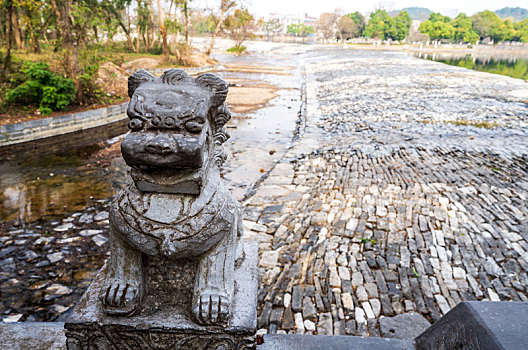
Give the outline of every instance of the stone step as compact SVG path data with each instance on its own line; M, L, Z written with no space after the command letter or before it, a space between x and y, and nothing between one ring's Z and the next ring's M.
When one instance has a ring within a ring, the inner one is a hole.
M367 338L355 336L328 336L306 335L273 334L275 335L264 335L262 344L256 346L257 350L302 350L306 349L317 350L370 350L374 349L379 350L414 350L414 342L411 340L404 340L369 337Z

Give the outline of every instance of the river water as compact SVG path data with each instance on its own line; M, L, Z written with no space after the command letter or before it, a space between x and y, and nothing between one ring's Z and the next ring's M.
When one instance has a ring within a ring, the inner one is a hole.
M517 52L508 54L492 53L468 53L446 52L434 53L416 52L412 54L419 58L435 61L451 65L489 73L504 75L519 79L528 80L528 53L521 53Z
M0 220L5 225L23 225L30 222L56 220L69 213L80 211L93 205L94 201L106 199L116 193L128 180L127 168L119 154L119 142L126 132L126 121L112 125L0 150ZM242 199L250 187L282 156L293 134L300 104L300 91L301 71L298 57L290 55L249 55L245 56L217 55L216 59L223 64L229 65L230 69L221 69L214 72L229 81L239 81L238 86L251 86L262 82L275 86L277 97L257 110L246 113L234 113L227 127L232 138L224 145L229 156L222 173L228 185L238 199ZM251 66L264 66L270 69L252 71ZM284 67L280 72L274 71L272 67ZM245 68L237 71L237 65Z

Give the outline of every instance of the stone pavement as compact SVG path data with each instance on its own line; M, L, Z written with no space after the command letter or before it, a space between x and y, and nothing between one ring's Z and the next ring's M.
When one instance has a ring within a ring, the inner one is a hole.
M346 55L330 53L308 55L306 63L306 110L300 121L302 136L245 203L245 225L247 234L260 241L258 323L259 333L277 333L392 336L391 316L403 315L401 322L420 322L422 330L463 300L507 300L528 301L528 180L526 127L528 120L527 94L519 90L526 84L510 78L485 74L393 54ZM422 123L417 111L410 111L406 103L431 104L431 90L438 96L433 107L422 107L436 123ZM448 121L471 120L498 124L488 129ZM493 95L499 102L484 101L488 108L478 109L484 95ZM448 83L437 76L441 74L458 76ZM385 114L388 103L402 110ZM364 99L370 101L367 110L361 105ZM473 101L475 107L468 110L466 101ZM383 97L394 96L395 101Z

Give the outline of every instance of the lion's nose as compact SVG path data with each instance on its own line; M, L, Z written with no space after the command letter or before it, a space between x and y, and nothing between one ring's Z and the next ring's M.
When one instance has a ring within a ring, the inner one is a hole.
M158 136L153 139L149 142L146 144L145 148L148 153L162 155L167 155L173 153L174 153L174 151L173 147L170 142L167 138Z

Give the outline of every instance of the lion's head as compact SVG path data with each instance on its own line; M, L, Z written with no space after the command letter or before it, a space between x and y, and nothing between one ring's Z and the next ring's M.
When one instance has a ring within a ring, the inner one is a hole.
M123 156L127 164L132 167L132 176L139 190L147 192L182 193L199 194L209 168L220 165L226 160L221 145L229 137L224 126L231 117L225 102L228 90L227 83L215 75L207 73L194 78L190 77L181 69L169 69L159 79L142 69L129 76L128 91L131 100L127 110L130 132L124 139L121 147Z

